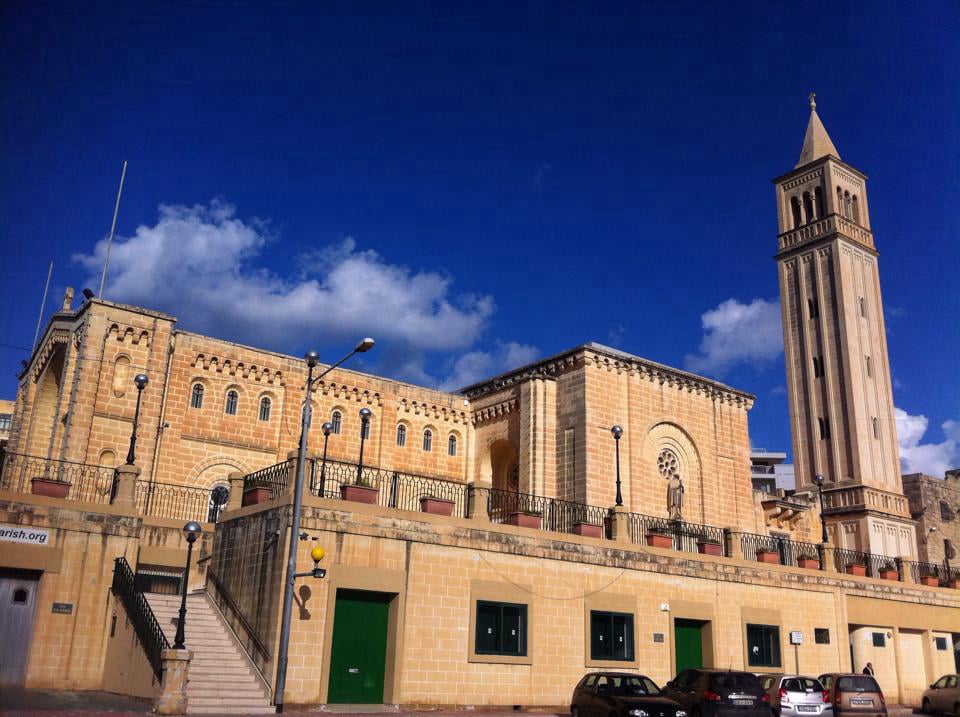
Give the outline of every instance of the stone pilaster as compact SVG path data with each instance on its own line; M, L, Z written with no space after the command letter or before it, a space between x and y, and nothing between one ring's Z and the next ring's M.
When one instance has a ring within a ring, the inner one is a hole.
M192 652L188 650L165 649L161 654L162 666L162 674L161 691L155 702L155 711L162 715L181 715L187 713L187 698L186 689L188 681L189 664L192 658Z
M244 473L239 471L235 471L228 474L229 488L229 501L226 510L231 511L236 510L242 507L244 480Z
M472 520L488 522L490 520L489 513L489 498L491 486L488 482L475 482L468 485L467 508L467 517Z
M292 495L296 484L296 474L298 450L293 450L287 453L287 466L288 470L287 483L285 493ZM309 450L306 454L304 464L304 485L303 489L305 494L309 494L310 488L310 481L315 461L314 455Z
M115 489L111 504L117 506L131 509L135 507L136 487L136 482L142 470L137 466L124 464L120 466L116 469L115 481Z
M628 518L628 509L624 506L615 506L610 509L611 527L611 533L613 542L627 543L631 543Z
M823 570L827 572L838 572L835 561L835 546L832 542L821 543L821 552L822 556Z
M724 532L729 551L729 557L733 559L737 559L741 560L745 559L742 547L741 534L736 528L725 528Z

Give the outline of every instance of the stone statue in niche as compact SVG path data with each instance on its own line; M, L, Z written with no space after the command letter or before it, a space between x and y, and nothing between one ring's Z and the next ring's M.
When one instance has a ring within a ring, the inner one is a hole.
M668 515L670 520L678 521L682 520L682 513L684 486L679 474L675 474L670 477L668 484L667 493Z

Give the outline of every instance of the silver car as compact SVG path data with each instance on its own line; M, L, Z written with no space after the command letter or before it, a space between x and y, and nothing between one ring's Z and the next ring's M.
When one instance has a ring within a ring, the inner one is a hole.
M924 692L922 700L922 711L927 714L943 712L960 716L960 688L958 688L958 675L952 674L941 677Z
M770 704L774 717L833 717L833 707L827 698L823 687L817 679L808 676L790 675L771 675L762 679L762 684L770 696Z

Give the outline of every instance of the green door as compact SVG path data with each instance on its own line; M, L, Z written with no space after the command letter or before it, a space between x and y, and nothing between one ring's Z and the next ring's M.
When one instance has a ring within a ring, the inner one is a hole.
M383 704L383 697L389 602L394 595L374 592L342 589L337 591L334 619L328 695L328 703L367 704Z
M704 624L700 621L676 619L674 623L675 637L676 669L675 675L685 669L703 667L702 641L701 627Z

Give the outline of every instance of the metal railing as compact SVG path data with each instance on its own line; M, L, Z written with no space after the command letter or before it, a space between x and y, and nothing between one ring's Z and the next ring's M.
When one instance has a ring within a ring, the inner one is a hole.
M421 511L420 500L426 498L433 498L453 502L453 517L466 517L467 495L468 484L455 481L364 466L358 480L357 464L329 460L325 462L314 462L309 479L309 490L315 496L333 499L341 498L341 487L345 485L359 485L377 489L376 503L382 507L413 511Z
M758 560L758 552L772 552L777 554L781 565L797 567L801 559L806 558L818 561L819 569L823 569L823 557L822 550L819 544L793 540L782 536L741 533L740 538L742 552L745 559L750 560Z
M208 594L214 602L255 667L263 679L263 670L270 660L271 654L258 632L230 592L223 584L212 567L207 569L208 587ZM269 683L264 677L264 682L270 687Z
M489 494L488 511L491 522L502 523L510 521L513 514L522 514L540 517L540 529L550 531L568 533L573 532L575 525L582 524L600 526L606 534L606 520L610 509L524 493L490 489Z
M881 570L891 566L895 569L896 563L894 558L865 552L845 549L834 549L834 561L836 569L840 572L848 572L848 566L863 566L867 577L879 578Z
M48 495L52 495L60 491L67 500L109 504L114 486L115 468L13 453L5 453L0 476L0 489L26 493L31 492Z
M245 476L243 487L244 492L253 488L270 488L270 498L274 499L283 494L286 490L289 477L289 461L285 461L272 465Z
M115 564L112 587L112 591L122 604L157 678L161 677L162 669L161 654L164 649L168 649L170 645L143 592L137 589L135 575L124 557L115 558Z
M707 543L720 545L723 556L728 556L729 552L723 529L718 527L632 513L628 513L628 524L632 543L647 545L649 535L662 535L672 539L672 549L687 552L700 552L698 543Z
M171 518L177 520L207 522L215 523L227 506L229 495L229 490L216 488L212 490L175 484L156 482L138 481L136 485L136 506L142 515Z
M914 582L920 582L922 577L935 577L939 586L945 586L952 580L960 580L960 567L947 566L942 563L932 563L916 561L904 561L904 565L908 567L910 571Z

